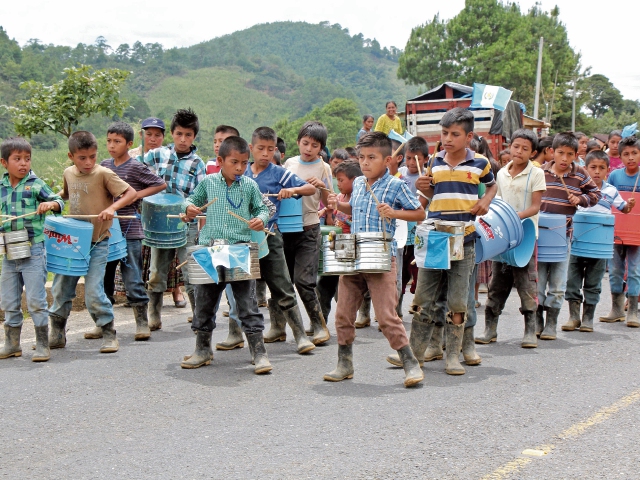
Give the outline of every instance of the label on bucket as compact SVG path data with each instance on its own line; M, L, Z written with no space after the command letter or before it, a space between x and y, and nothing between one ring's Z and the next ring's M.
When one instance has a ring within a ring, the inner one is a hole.
M479 227L480 233L482 234L486 241L493 240L498 236L500 239L504 238L504 234L499 226L493 227L486 222L481 216L477 220Z
M68 234L64 234L56 232L46 227L45 227L43 232L45 236L46 236L50 239L54 239L58 244L64 243L70 245L77 244L79 240L79 237Z

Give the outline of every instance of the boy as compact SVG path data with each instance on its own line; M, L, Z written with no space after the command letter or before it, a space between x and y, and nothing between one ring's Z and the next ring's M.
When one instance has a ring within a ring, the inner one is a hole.
M199 245L209 245L213 239L227 239L230 244L250 241L251 237L250 229L259 231L264 229L268 219L268 208L264 204L257 184L248 177L243 175L248 165L249 147L246 141L239 137L233 136L224 140L220 146L218 159L221 169L219 173L208 175L196 188L183 205L187 219L191 220L203 212L198 207L216 198L219 200L206 209L206 223L199 235ZM226 286L224 282L208 284L195 285L196 308L191 329L196 333L196 348L193 354L184 358L181 364L182 368L191 369L210 364L213 357L211 346L212 330L216 327L215 318L221 295ZM237 305L240 320L249 343L256 374L266 373L272 370L263 341L264 319L257 306L255 291L255 279L230 282ZM248 220L248 225L227 213L231 211Z
M624 307L625 300L624 285L625 266L627 270L627 287L628 309L626 318L628 327L640 327L637 316L638 296L640 292L640 246L622 245L615 244L614 249L614 255L610 265L609 279L612 298L612 311L605 317L600 317L601 322L611 323L625 320ZM640 143L634 135L621 140L615 146L620 155L625 168L612 171L607 181L621 192L632 192L637 189L640 159ZM635 206L635 200L632 196L628 201L631 206ZM610 151L612 147L610 142Z
M521 303L520 311L524 317L524 336L521 344L522 348L537 348L536 330L537 286L536 252L534 251L529 263L520 269L498 261L492 261L492 275L488 287L488 298L485 310L485 334L474 339L476 344L488 344L497 340L497 327L499 317L514 286L516 287ZM534 166L531 160L537 154L538 138L532 130L520 129L513 132L510 153L512 160L497 173L497 194L517 211L520 219L531 218L536 227L543 193L547 189L543 170Z
M214 149L214 158L209 159L206 163L206 173L209 174L218 173L220 170L220 165L217 161L217 158L220 146L225 139L231 136L240 136L239 131L234 127L226 125L219 125L215 128L213 145Z
M600 298L601 284L607 265L607 259L589 258L576 256L571 254L569 264L567 286L565 297L569 304L570 318L562 327L562 331L573 331L578 328L583 332L593 332L593 318L596 306ZM585 209L578 207L579 211L607 214L611 213L612 206L624 213L629 213L635 204L635 199L631 198L628 203L621 197L616 187L604 181L609 168L609 160L607 154L601 150L596 150L586 155L585 161L586 169L601 192L602 197L596 205ZM580 312L580 306L583 300L580 289L584 292L584 305L581 321Z
M405 329L395 310L397 302L396 283L396 243L392 240L388 245L391 249L391 271L384 273L365 273L341 276L339 282L338 304L336 311L336 328L338 339L338 363L336 369L324 375L324 380L336 382L352 378L354 373L352 347L355 336L355 323L357 311L367 290L371 291L371 297L381 329L393 349L397 351L405 372L404 386L409 387L422 382L424 375L410 347ZM425 217L425 211L404 182L391 176L386 166L392 158L391 142L384 133L376 132L362 136L358 144L360 164L363 175L353 182L353 192L349 202L338 201L337 195L331 194L328 199L330 207L352 216L352 233L385 231L388 238L393 238L395 230L395 219L410 221L422 221ZM374 194L380 203L374 201Z
M49 360L47 301L45 287L47 276L44 249L44 214L48 211L61 211L65 205L59 195L54 194L47 184L36 176L31 170L31 145L23 138L16 137L5 140L0 146L1 165L7 170L0 184L0 210L3 215L15 217L30 213L35 215L15 220L6 217L1 226L4 232L26 229L31 245L31 257L19 260L10 260L5 256L3 260L0 281L0 307L6 314L4 325L5 339L4 347L0 348L0 359L21 356L20 338L23 321L23 316L21 304L23 287L25 287L28 310L34 323L36 338L36 349L32 358L32 362L44 362Z
M170 130L175 143L152 150L137 159L147 166L167 184L166 192L180 195L186 198L191 194L198 184L206 175L204 163L196 153L197 148L193 144L199 129L199 123L197 115L190 109L182 109L177 111L172 119ZM183 247L176 249L167 249L151 248L150 277L148 282L149 310L149 327L152 332L162 328L161 315L163 303L163 295L167 288L167 279L170 266L177 253L180 264L187 260L187 247L194 245L197 234L197 222L190 222L188 226L187 239L187 244ZM188 270L183 268L182 272L186 291L191 305L192 314L195 308L194 301L193 286L188 282Z
M470 279L475 267L475 240L477 236L474 225L475 217L486 214L497 190L489 161L466 147L473 137L474 117L471 111L460 108L454 108L446 113L440 121L443 150L436 154L429 167L429 174L418 178L416 186L423 196L430 198L428 220L465 221L464 256L463 260L453 261L449 270L419 268L418 279L414 303L420 307L420 312L414 315L411 332L411 343L413 351L417 358L423 358L435 324L440 292L447 292L445 336L447 345L445 371L449 375L462 375L466 372L458 360L461 347L465 358L473 359L473 364L480 364L480 359L474 350L473 325L467 325L467 307ZM478 200L478 186L481 182L486 185L486 194ZM447 211L461 211L465 213L448 214ZM421 203L426 204L428 198L421 198ZM390 364L395 362L389 357Z
M136 191L111 170L96 164L97 152L97 141L92 133L85 131L78 131L71 135L68 142L69 150L68 156L74 165L65 169L63 189L61 197L69 200L69 213L76 215L91 215L98 214L98 218L91 220L93 232L88 273L85 277L85 304L97 327L101 328L103 341L100 352L105 353L118 352L119 345L116 335L112 305L105 293L103 283L108 254L108 244L109 232L115 212L132 203L136 198ZM51 324L49 342L50 348L63 348L67 345L65 329L79 277L55 274L51 291L54 301L49 313Z
M268 304L271 323L269 332L264 337L265 344L286 340L286 324L288 323L294 334L299 355L314 350L315 345L308 340L305 333L302 318L284 256L282 234L276 229L281 200L297 195L315 195L316 188L280 166L275 166L270 162L276 149L277 136L274 130L268 127L260 127L253 132L251 143L249 147L254 160L245 171L245 175L256 182L262 194L276 194L278 197L269 197L276 207L276 211L266 227L275 233L267 236L268 255L260 260L260 269L262 277L268 286L271 294Z
M107 149L112 158L102 162L100 165L113 171L137 192L137 198L135 202L116 212L121 216L127 216L134 215L139 212L142 198L158 193L166 188L166 182L160 178L139 162L130 158L129 151L133 143L134 132L129 124L122 122L115 122L107 130ZM147 313L147 306L149 300L142 277L142 240L144 236L140 219L132 220L121 219L119 223L127 244L127 256L123 261L117 260L107 263L105 274L105 283L109 281L113 283L117 267L120 263L122 276L127 295L127 299L133 310L136 326L135 341L148 340L150 336ZM85 339L102 338L102 331L96 327L93 331L85 333Z
M351 160L348 160L336 166L334 173L340 193L337 197L338 202L349 202L353 189L353 183L356 178L362 175L359 163ZM319 277L317 284L317 292L324 318L328 319L331 309L331 302L337 292L339 277L338 275L325 275ZM342 228L342 233L347 234L351 233L351 225L352 221L351 216L344 213L338 210L328 210L327 215L327 225L332 225Z
M538 262L538 301L536 333L540 332L539 338L543 340L556 340L557 320L562 304L566 287L572 229L572 218L576 211L578 206L591 207L597 204L601 197L598 188L584 168L577 165L575 161L579 145L576 137L570 132L556 134L552 144L554 159L544 164L543 168L545 175L546 191L543 195L540 211L554 214L567 215L567 227L566 231L568 252L566 260L559 262ZM545 309L547 313L543 329L543 316Z
M307 333L313 335L312 341L316 346L327 342L330 337L315 289L321 237L318 210L320 199L327 205L327 191L331 184L331 171L329 165L322 161L320 153L325 147L327 139L327 130L321 122L309 121L302 126L297 138L300 155L286 160L284 167L318 189L313 195L303 197L303 232L284 233L283 237L285 257L289 272L309 317L312 331Z

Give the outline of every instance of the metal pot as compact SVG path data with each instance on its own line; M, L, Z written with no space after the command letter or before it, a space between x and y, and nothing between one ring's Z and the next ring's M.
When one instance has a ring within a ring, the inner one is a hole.
M357 273L382 273L391 271L391 245L392 237L381 232L365 232L357 234L356 239L356 252L355 269Z
M31 257L31 243L28 241L24 242L14 243L6 245L6 256L8 260L17 260Z

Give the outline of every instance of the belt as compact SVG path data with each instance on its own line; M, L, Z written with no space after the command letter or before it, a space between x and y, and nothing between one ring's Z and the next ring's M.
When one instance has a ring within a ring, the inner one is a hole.
M303 231L308 231L313 229L319 225L320 224L313 224L315 225L311 225L303 226Z

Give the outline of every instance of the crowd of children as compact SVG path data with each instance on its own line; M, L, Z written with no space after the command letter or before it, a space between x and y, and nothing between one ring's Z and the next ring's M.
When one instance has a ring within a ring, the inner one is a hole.
M443 336L446 347L445 372L454 376L466 373L459 354L468 366L482 363L474 345L497 342L498 321L512 288L516 286L524 319L523 348L536 348L539 340L555 340L562 303L568 301L569 315L561 330L592 332L595 308L600 299L601 283L608 265L613 309L600 322L626 321L628 327L640 327L637 310L640 291L640 246L615 245L612 261L583 257L570 251L575 212L610 214L613 207L624 214L633 211L639 174L640 141L614 130L603 147L580 132L538 138L531 130L519 129L512 134L509 145L494 161L485 139L474 134L474 116L469 110L454 108L441 117L441 141L431 156L426 141L418 136L401 145L365 115L356 149L339 149L326 156L327 130L320 122L305 122L297 138L300 155L285 160L286 145L269 126L255 129L248 144L234 127L220 124L214 132L215 157L205 162L198 156L194 142L199 130L199 119L191 109L177 110L169 127L174 143L162 147L165 123L152 117L142 122L143 148L133 151L134 131L127 123L117 122L108 128L106 143L110 158L98 164L98 141L90 132L77 131L69 139L70 166L64 171L62 192L55 194L31 169L31 145L19 137L3 141L0 160L6 171L0 185L0 206L3 232L26 230L32 255L20 260L3 259L0 281L0 306L5 312L5 343L0 349L0 358L21 356L22 289L37 333L33 361L49 361L51 349L66 347L66 327L79 276L55 274L51 291L54 303L46 305L45 213L63 211L67 199L70 214L92 216L93 232L88 272L85 276L85 303L96 327L85 338L103 338L100 353L119 351L112 304L113 278L118 262L136 325L135 340L146 340L162 326L161 313L171 261L187 261L187 247L223 240L232 245L251 241L251 231L267 231L268 253L260 259L261 291L252 280L190 285L187 268L182 270L191 311L196 350L182 359L181 367L191 370L212 363L211 339L223 290L229 304L229 338L215 346L219 351L243 347L246 336L255 373L262 374L273 370L264 344L286 340L286 325L292 329L298 354L305 354L331 339L327 324L333 300L337 301L335 320L338 348L337 367L323 376L334 383L354 376L353 349L356 329L370 325L372 303L378 327L395 352L386 360L405 369L404 386L413 386L423 381L422 363L443 358ZM486 214L495 195L513 207L521 220L531 219L537 230L539 212L565 216L567 259L557 262L538 261L537 246L528 264L519 268L494 259L479 276L475 260L475 218ZM345 233L383 232L389 243L391 268L389 272L318 277L322 223L338 227ZM151 248L150 278L145 283L142 266L144 233L139 215L142 199L162 191L182 196L188 243L179 249ZM443 270L415 264L414 239L417 224L441 220L464 222L464 256ZM302 196L302 232L280 232L278 226L281 200ZM119 220L127 244L127 257L107 263L109 229L116 214L134 219ZM488 283L483 335L474 336L477 302L476 282ZM409 283L413 318L409 336L402 322L402 305ZM395 103L389 101L383 124L396 127ZM271 323L268 333L259 307L267 305ZM305 331L298 298L306 311L311 324ZM271 296L267 301L263 292L265 284Z

